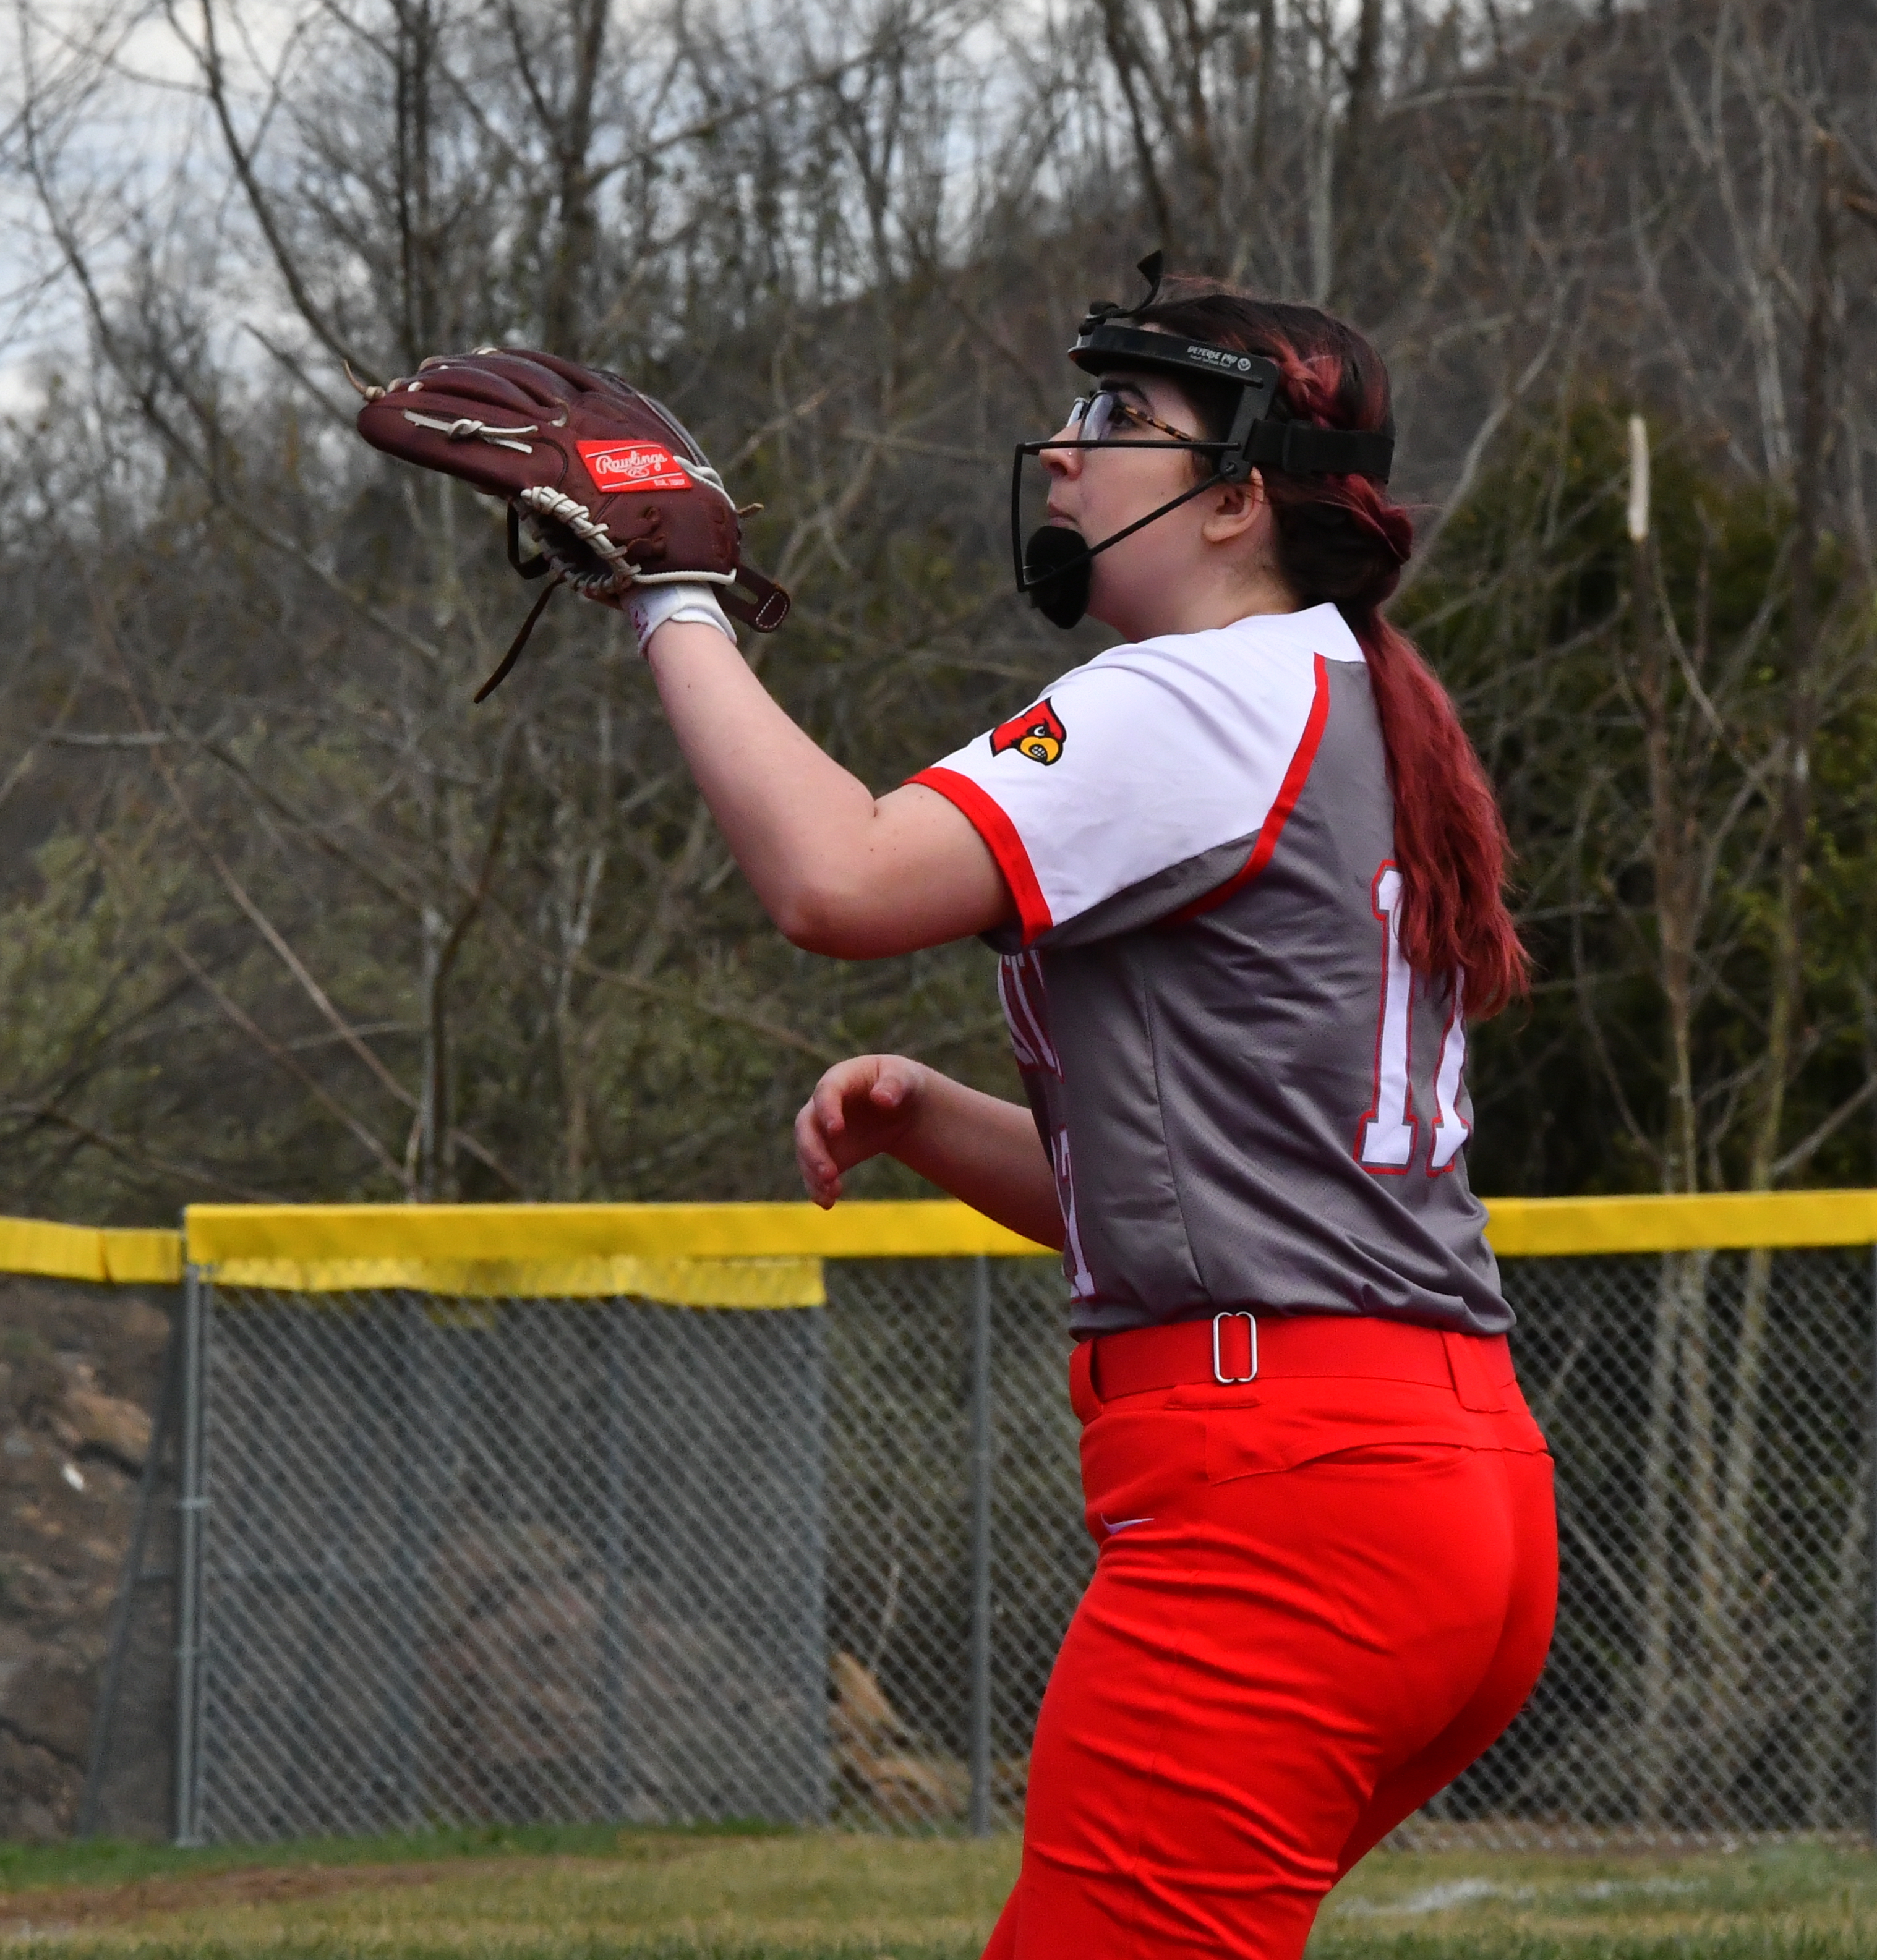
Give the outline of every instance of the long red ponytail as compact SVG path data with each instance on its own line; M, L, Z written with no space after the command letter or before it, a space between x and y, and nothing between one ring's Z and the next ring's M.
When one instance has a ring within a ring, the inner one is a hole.
M1395 806L1395 844L1404 886L1401 940L1411 963L1423 974L1460 974L1468 1017L1487 1019L1528 990L1529 963L1504 899L1509 845L1495 794L1448 694L1411 641L1381 615L1413 548L1412 519L1370 478L1301 476L1266 468L1262 473L1275 520L1280 569L1303 604L1334 602L1366 654ZM1314 307L1259 300L1216 282L1184 279L1163 282L1164 298L1135 317L1139 322L1271 358L1283 376L1274 413L1345 429L1379 429L1390 423L1390 388L1385 365L1367 340L1344 323ZM1224 436L1237 390L1213 390L1203 381L1188 390L1211 437Z

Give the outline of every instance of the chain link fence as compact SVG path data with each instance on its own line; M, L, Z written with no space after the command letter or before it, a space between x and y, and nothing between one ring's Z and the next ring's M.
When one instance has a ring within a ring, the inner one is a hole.
M1506 1262L1521 1377L1557 1460L1562 1568L1559 1624L1546 1673L1529 1707L1496 1747L1435 1802L1421 1841L1458 1822L1509 1842L1566 1847L1618 1831L1653 1843L1680 1836L1872 1828L1874 1805L1872 1564L1873 1258L1859 1250Z
M182 1615L197 1650L178 1790L184 1835L215 1841L416 1827L436 1820L766 1817L807 1822L824 1814L828 1785L824 1624L826 1316L818 1312L709 1312L624 1303L443 1302L416 1296L287 1297L215 1291L204 1304L200 1549Z
M897 1830L999 1829L1020 1822L1030 1733L1056 1648L1094 1563L1082 1528L1059 1278L1047 1261L925 1259L830 1264L826 1309L696 1310L635 1302L454 1301L418 1295L192 1292L177 1419L175 1585L137 1588L123 1629L135 1653L173 1616L179 1647L174 1829L211 1842L480 1820L767 1818ZM1507 1261L1522 1376L1557 1459L1563 1572L1560 1618L1549 1669L1525 1714L1403 1838L1538 1848L1869 1827L1873 1813L1872 1260L1863 1251ZM109 1732L94 1766L100 1815L111 1815Z

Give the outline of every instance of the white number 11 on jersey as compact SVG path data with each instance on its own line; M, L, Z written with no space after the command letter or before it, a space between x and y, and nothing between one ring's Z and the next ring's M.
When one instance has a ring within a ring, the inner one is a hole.
M1355 1154L1363 1167L1382 1174L1402 1175L1412 1166L1420 1124L1413 1109L1411 1052L1413 992L1417 976L1401 949L1398 925L1404 880L1391 860L1378 868L1372 886L1372 908L1383 928L1381 982L1370 1109L1359 1131ZM1449 1168L1469 1133L1457 1107L1466 1040L1456 976L1451 1010L1443 1032L1434 1082L1435 1117L1427 1170L1436 1175Z

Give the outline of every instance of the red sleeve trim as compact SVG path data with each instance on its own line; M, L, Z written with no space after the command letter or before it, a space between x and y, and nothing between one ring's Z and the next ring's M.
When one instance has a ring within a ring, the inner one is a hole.
M935 765L916 773L908 781L934 790L961 811L987 845L1004 877L1018 910L1024 943L1027 946L1054 923L1023 842L1008 815L977 782L960 773Z
M1330 691L1326 660L1320 653L1314 657L1315 695L1303 732L1252 850L1244 864L1229 880L1171 915L1168 924L1184 922L1218 907L1257 877L1272 858L1289 818L1299 800L1321 743L1329 711Z

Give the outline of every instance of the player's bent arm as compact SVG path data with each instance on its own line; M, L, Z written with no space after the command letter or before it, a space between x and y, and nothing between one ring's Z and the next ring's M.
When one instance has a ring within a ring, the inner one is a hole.
M766 911L791 942L806 950L846 959L873 959L921 949L986 931L1015 916L1009 892L990 852L965 817L942 797L919 786L902 787L877 800L863 783L822 751L771 698L728 639L711 625L673 620L652 633L648 653L666 712L699 788Z
M1060 1249L1064 1231L1053 1174L1029 1109L968 1087L903 1056L871 1055L853 1058L827 1071L795 1121L798 1160L808 1195L826 1209L842 1195L842 1172L875 1155L888 1154L993 1220L1038 1242Z
M1064 1228L1055 1180L1030 1109L993 1097L930 1071L923 1119L895 1155L919 1174L993 1220L1040 1244L1062 1249Z

